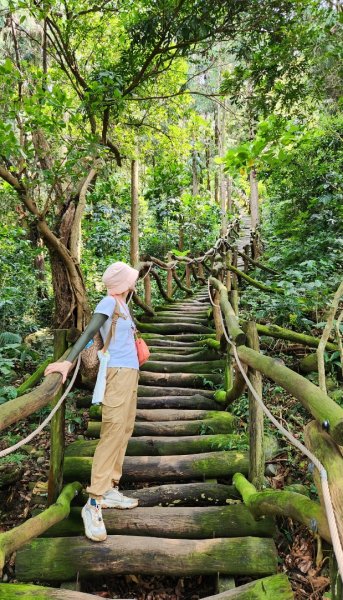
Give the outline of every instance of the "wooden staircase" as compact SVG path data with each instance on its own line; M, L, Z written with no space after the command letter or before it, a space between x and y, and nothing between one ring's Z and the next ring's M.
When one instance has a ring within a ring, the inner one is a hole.
M139 498L139 507L128 512L111 509L102 511L109 536L104 543L93 543L84 537L79 505L73 507L69 518L49 529L44 536L27 544L16 553L16 578L22 582L59 582L118 574L211 575L230 575L237 583L268 576L257 595L238 587L230 598L274 598L289 600L294 597L285 576L276 575L278 558L273 536L275 529L274 520L267 518L255 521L231 484L230 478L237 471L247 474L249 465L247 450L237 449L237 443L242 444L242 438L237 435L235 418L214 401L214 387L223 382L222 361L215 352L206 349L200 344L203 337L214 333L207 317L210 306L206 289L202 288L191 299L179 301L158 311L158 315L144 322L152 354L150 360L141 371L136 424L124 464L123 486L127 494ZM92 459L100 429L101 407L93 406L89 410L90 419L86 435L91 439L74 442L66 449L64 476L66 482L77 480L85 483L89 481Z

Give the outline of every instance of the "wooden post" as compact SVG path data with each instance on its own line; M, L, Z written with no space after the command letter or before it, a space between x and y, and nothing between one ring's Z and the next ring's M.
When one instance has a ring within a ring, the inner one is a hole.
M248 391L249 405L249 452L250 456L249 469L249 479L258 490L262 488L264 480L265 454L264 449L264 415L263 411L250 391ZM247 338L249 347L259 352L259 339L255 322L248 322L246 329ZM249 368L248 372L249 378L255 390L259 396L262 396L262 376L260 372Z
M238 316L239 310L239 293L238 289L231 289L230 293L229 291L229 296L230 302L234 311L236 316Z
M185 275L186 286L189 288L191 288L191 272L190 267L187 263L185 267L186 277Z
M149 274L145 276L144 281L145 301L146 304L151 307L152 306L151 301L151 281L150 274Z
M167 274L167 296L171 298L173 294L173 276L172 269L168 269ZM171 257L171 253L168 253L167 256L167 261L170 262L172 261Z
M243 256L244 268L244 272L247 273L249 269L249 263L248 258L244 257ZM247 256L248 257L249 255L250 245L248 244L243 247L243 251Z
M226 274L226 286L228 291L230 291L232 286L231 283L232 278L232 274L230 270L227 269ZM232 258L232 254L231 250L228 250L226 254L226 264L231 264Z
M205 278L205 274L204 269L202 262L199 262L198 265L198 276L201 278Z
M216 333L216 339L219 341L223 333L223 329L220 314L221 309L217 306L213 306L213 317L215 325ZM214 304L219 305L220 297L219 291L215 291L214 298Z
M139 165L138 160L134 159L131 162L131 228L130 251L130 256L131 264L134 265L138 264L139 260L139 188Z
M55 502L61 491L63 482L63 469L65 442L65 434L64 430L65 424L65 401L53 417L51 421L50 432L50 465L48 483L48 504L49 506ZM68 330L64 329L54 330L54 352L53 356L55 361L63 355L67 348L67 340L66 338ZM63 387L51 403L49 408L53 409L63 392Z

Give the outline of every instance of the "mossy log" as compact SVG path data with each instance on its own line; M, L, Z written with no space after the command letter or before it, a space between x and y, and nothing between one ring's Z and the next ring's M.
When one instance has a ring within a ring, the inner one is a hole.
M38 578L43 581L64 581L75 579L77 575L89 578L124 574L137 573L160 575L177 575L182 576L224 573L228 574L257 576L275 573L277 568L277 553L273 540L268 538L247 537L243 538L222 538L202 540L182 540L164 539L163 545L160 538L132 536L108 536L107 540L97 545L97 552L94 551L94 542L88 540L83 537L36 539L16 553L16 577L22 581L31 581Z
M153 422L158 421L175 421L194 420L199 419L203 420L214 419L221 419L224 411L215 411L179 409L154 409L138 409L136 413L136 421L148 421ZM101 420L102 416L102 405L91 405L89 412L90 418L94 420Z
M107 532L111 535L129 535L133 532L139 536L148 536L164 538L187 539L203 539L210 538L254 536L263 537L272 537L275 533L275 524L273 519L267 519L256 521L248 509L242 504L232 504L231 506L219 507L164 507L138 508L127 511L103 510L103 516ZM54 526L44 533L42 537L63 537L83 535L83 526L80 508L76 507L71 510L69 517L62 522Z
M162 456L125 457L123 471L123 479L127 481L164 481L212 478L232 476L236 472L248 473L249 460L247 452L239 451L219 451L192 455ZM64 464L64 475L65 481L73 481L76 475L81 482L88 482L90 478L92 462L92 457L66 457Z
M227 263L227 268L238 276L245 280L248 283L254 287L262 291L280 294L284 294L283 288L280 288L268 286L251 277L231 264Z
M241 473L236 473L233 477L233 482L237 490L241 493L244 503L255 517L270 516L276 516L289 517L304 524L313 532L318 532L322 538L331 543L331 538L328 524L325 512L320 505L302 494L294 492L288 491L267 490L259 492L256 489Z
M103 597L97 595L79 592L66 589L48 587L29 584L0 583L0 598L3 600L19 600L25 598L25 599L40 600L99 600Z
M169 395L144 397L146 396L139 397L137 405L139 409L151 409L155 408L178 409L194 409L213 410L217 410L221 407L216 401L199 394L193 394L188 396L167 396ZM90 396L86 397L85 396L77 398L77 407L86 408L91 406L91 400Z
M155 344L168 346L173 345L186 348L188 346L198 345L204 337L209 338L215 338L215 333L211 329L209 333L178 333L174 334L170 333L169 334L157 333L147 333L141 332L141 336L147 343L149 346L152 342Z
M155 316L155 312L153 308L144 302L144 301L135 291L132 296L132 301L144 311L147 315L151 316Z
M208 373L212 374L214 370L224 370L225 364L223 360L214 360L205 362L189 361L176 362L168 360L169 361L159 361L149 360L140 368L140 372L168 373L191 373L197 374Z
M240 500L240 495L233 485L227 485L208 482L198 482L190 483L171 483L124 491L129 497L138 498L140 507L168 506L168 507L185 506L219 506L228 505ZM79 506L83 506L87 500L88 496L87 492L82 492L75 500L75 505Z
M158 437L147 436L139 437L132 437L129 441L126 456L141 456L193 454L228 449L234 449L241 445L244 440L247 444L247 439L237 434L216 435L183 436L179 437L162 436ZM98 440L81 440L74 442L67 447L65 456L85 456L90 457L94 455Z
M210 388L214 386L212 385L220 384L222 380L222 375L209 372L205 373L199 373L197 374L180 372L176 373L165 373L146 371L141 371L139 381L141 385L176 387L201 388L199 387Z
M212 363L217 361L222 363L222 361L218 361L218 353L210 350L196 348L193 352L184 352L181 354L176 353L175 349L172 349L172 352L168 353L163 348L163 352L154 350L150 347L149 347L151 354L150 353L149 365L153 362L165 363L170 361L174 363L190 363L192 364L196 362L201 368L205 365L209 365L209 370L216 367ZM202 372L198 370L197 372Z
M139 409L157 409L161 408L170 409L184 409L215 410L219 410L221 407L215 400L198 394L187 396L178 396L146 397L142 397L138 398L138 403L137 405Z
M204 434L204 433L217 434L223 433L224 434L231 433L235 426L236 421L235 417L223 411L217 418L205 419L206 420L180 421L142 422L136 422L134 426L133 436L190 436ZM91 437L98 438L100 435L101 422L97 421L89 421L86 436Z
M196 308L192 308L191 310L182 309L177 306L172 307L167 309L160 309L162 308L156 309L157 319L163 316L171 316L175 317L178 316L182 317L187 316L194 319L199 318L208 319L208 310L200 308L200 309Z
M305 428L305 441L306 445L315 455L323 465L327 471L328 481L330 493L341 543L343 543L343 462L342 449L338 447L327 433L322 430L318 423L311 421ZM324 507L320 477L317 469L315 469L314 476L322 506Z
M285 574L278 574L276 575L256 580L231 590L226 591L209 597L203 598L203 600L294 600L294 595L289 581Z
M24 468L20 465L16 463L7 463L1 464L1 458L0 461L0 489L6 488L19 480L24 472Z
M245 344L246 340L246 336L239 324L235 313L229 301L228 296L228 292L225 286L217 279L211 276L209 279L210 284L219 292L220 298L220 304L224 317L227 327L232 337L236 344Z
M182 281L178 276L175 269L172 269L172 275L174 280L175 280L177 287L178 287L183 291L185 291L188 296L192 296L194 294L193 290L188 287L184 285L183 285Z
M325 421L329 421L330 433L334 440L339 444L343 444L343 409L319 388L312 383L307 379L274 359L261 354L245 346L239 346L237 350L240 359L251 367L258 370L266 376L274 381L300 401L305 407L315 418L321 424Z
M193 323L184 323L179 321L175 323L166 323L162 324L149 322L150 323L145 323L141 322L137 323L137 327L140 332L145 333L149 333L164 334L168 335L173 334L183 334L187 333L192 335L196 334L213 333L212 329L204 325Z
M35 517L29 519L20 525L6 532L0 534L0 572L1 574L6 558L33 538L39 535L54 524L68 516L70 509L70 504L75 495L81 490L81 484L75 481L64 488L54 504L44 511Z
M203 389L199 389L178 387L174 386L168 387L153 386L139 385L138 388L138 397L160 397L165 395L168 396L189 396L200 395L204 397L212 398L214 394L213 390Z
M279 339L282 339L293 342L316 348L319 344L320 339L310 335L301 333L285 328L275 325L265 325L256 323L257 330L259 334ZM335 344L327 341L326 348L328 350L337 350L338 346Z
M159 275L155 269L151 269L150 272L151 276L155 279L157 285L162 297L168 302L172 302L173 300L164 289L162 281Z
M316 353L312 353L302 358L299 362L299 368L302 373L306 373L317 372L318 370L318 360L317 355Z
M35 385L41 378L44 374L46 368L53 360L52 356L45 360L24 382L16 389L17 393L17 397L21 396Z
M249 262L254 265L254 266L272 274L277 275L278 271L275 270L270 267L252 259L248 254L239 250L237 250L237 254L242 257L245 261Z
M54 374L48 375L40 385L31 391L19 397L0 405L0 431L6 428L12 424L28 416L41 408L51 402L60 389L62 384L61 374L55 373ZM61 361L65 358L62 356L60 360Z
M197 323L205 326L208 325L208 321L207 317L204 317L188 315L185 311L182 315L176 314L162 315L161 313L155 318L151 318L147 316L142 316L141 322L148 323L155 323L159 324L168 323L179 323L181 322L187 324L192 324Z

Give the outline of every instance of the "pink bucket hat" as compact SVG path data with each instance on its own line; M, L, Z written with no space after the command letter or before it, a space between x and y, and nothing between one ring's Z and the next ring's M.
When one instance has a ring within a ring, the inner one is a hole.
M109 295L120 294L128 290L133 288L139 275L139 271L122 262L115 262L106 269L103 275L102 280L107 289Z

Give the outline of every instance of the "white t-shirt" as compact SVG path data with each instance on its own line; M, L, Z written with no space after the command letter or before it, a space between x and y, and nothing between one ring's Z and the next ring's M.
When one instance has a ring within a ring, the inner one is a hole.
M126 315L126 319L119 317L116 325L114 339L112 338L108 349L110 357L107 367L122 367L135 369L139 369L139 365L134 336L135 325L132 320L127 303L119 303L120 312ZM115 308L116 300L110 296L106 296L99 302L93 313L98 313L106 315L109 317L100 329L100 332L104 342L105 341L111 326L111 318Z

